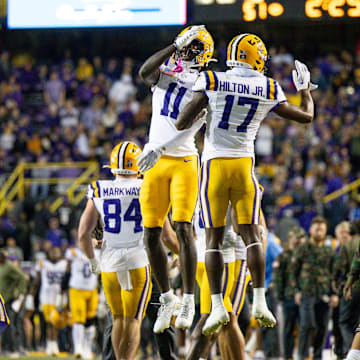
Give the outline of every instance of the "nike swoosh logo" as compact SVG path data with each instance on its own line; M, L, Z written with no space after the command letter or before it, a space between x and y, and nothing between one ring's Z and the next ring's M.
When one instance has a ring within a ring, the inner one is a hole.
M192 161L191 159L189 160L184 160L185 163Z

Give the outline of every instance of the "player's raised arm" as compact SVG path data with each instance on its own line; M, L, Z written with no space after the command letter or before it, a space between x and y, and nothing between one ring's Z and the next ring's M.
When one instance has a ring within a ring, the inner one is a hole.
M199 26L193 26L187 31L183 34L179 36L175 39L174 43L161 50L160 50L148 58L141 67L139 71L140 77L146 82L150 84L154 84L158 81L160 74L160 66L176 51L180 51L186 46L190 44L198 35L200 30L205 26L201 25Z
M300 62L296 60L295 62L296 68L292 74L294 83L296 88L299 92L301 96L301 101L300 108L287 102L282 103L273 111L278 115L284 118L295 121L301 123L311 123L313 119L314 115L314 105L312 97L310 91L315 89L318 87L310 83L310 73L306 66Z
M79 234L79 241L81 249L89 259L91 267L91 271L94 273L98 272L98 266L97 261L95 257L92 239L91 235L97 224L98 219L99 215L97 211L93 201L89 199L87 203L86 207L80 219L78 234Z
M175 125L178 130L182 130L190 128L196 118L200 119L202 116L198 116L203 109L207 106L208 102L208 98L206 94L202 92L194 92L192 100L188 103L180 114L175 124Z

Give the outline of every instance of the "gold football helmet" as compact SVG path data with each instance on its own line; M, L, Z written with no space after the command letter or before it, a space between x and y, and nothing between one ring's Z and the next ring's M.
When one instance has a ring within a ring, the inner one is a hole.
M126 141L120 143L114 147L111 153L110 158L110 166L105 166L111 169L111 171L114 175L119 174L125 175L138 174L138 167L136 163L136 157L140 154L142 150L133 142Z
M228 46L227 53L227 60L226 64L230 67L243 67L255 70L259 72L263 72L266 62L268 58L268 53L264 43L258 36L253 34L246 33L235 36L230 42Z
M192 62L190 66L195 67L202 67L206 65L212 57L214 52L214 42L212 37L209 32L205 29L199 31L198 37L192 41L189 45L183 48L180 52L180 56L183 61L187 61ZM191 25L180 32L178 36L182 35L193 27Z

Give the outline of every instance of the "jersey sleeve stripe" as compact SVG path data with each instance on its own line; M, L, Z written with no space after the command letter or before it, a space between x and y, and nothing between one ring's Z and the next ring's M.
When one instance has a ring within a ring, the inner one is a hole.
M76 257L75 249L73 248L70 249L73 256L74 257Z
M92 182L92 188L94 192L94 196L93 194L94 197L98 197L97 194L98 189L97 188L96 181Z
M274 81L273 79L269 79L270 85L270 100L274 100L275 99L274 94L275 96L275 90Z
M99 181L96 181L97 189L98 193L97 197L100 197L100 193L101 189L100 186Z
M207 71L205 71L204 74L205 74L206 84L206 90L209 90L210 88L210 80L209 75Z
M267 99L270 99L270 83L269 78L266 79L267 83Z
M210 81L210 90L217 91L219 83L219 81L214 71L209 71ZM210 75L211 73L211 77Z
M209 74L210 82L210 86L209 90L214 91L216 91L218 87L218 80L216 75L213 71L209 71L208 74Z
M274 80L274 85L275 89L274 94L275 100L277 100L278 88L277 81Z

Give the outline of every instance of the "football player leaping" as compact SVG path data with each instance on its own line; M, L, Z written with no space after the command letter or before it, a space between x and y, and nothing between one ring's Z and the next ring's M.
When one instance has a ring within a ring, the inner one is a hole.
M206 106L209 110L203 155L200 192L201 206L207 234L206 266L212 297L212 306L211 313L203 328L203 334L214 333L220 325L230 320L224 305L221 293L221 281L224 265L221 250L227 209L229 200L234 210L241 235L247 246L247 262L251 273L254 290L253 315L263 326L274 326L276 322L265 301L264 282L265 269L264 254L260 239L259 223L261 204L261 190L254 171L254 141L261 122L269 112L273 111L280 116L301 123L311 123L314 113L314 106L310 91L310 73L305 65L297 61L293 76L294 83L301 96L301 103L300 107L289 104L279 84L274 80L262 74L267 58L267 48L258 36L251 34L242 34L234 37L228 45L227 56L227 66L231 68L225 72L206 71L201 74L193 88L195 92L193 98L179 115L176 125L178 129L184 129L190 126L197 114Z
M263 75L267 54L266 46L258 36L250 34L242 34L233 38L227 48L227 64L231 69L226 72L218 72L206 71L201 74L193 88L196 93L180 114L176 123L177 130L189 128L205 107L209 108L203 155L200 192L201 206L206 229L207 243L206 268L212 295L212 311L203 328L205 334L213 333L220 325L230 321L221 296L221 276L224 268L221 247L228 203L230 201L235 213L241 235L247 245L247 259L253 282L254 290L253 316L264 326L275 326L276 320L266 306L264 291L264 254L260 240L259 222L261 203L261 189L254 173L254 141L261 122L269 112L273 111L280 116L301 123L311 123L314 112L314 104L310 93L316 86L310 83L310 74L306 66L298 61L295 62L296 68L293 72L293 81L302 98L300 107L289 104L279 84L274 80ZM149 153L141 159L145 169L150 169L156 162L156 157ZM179 135L173 140L178 142ZM184 130L184 136L190 130ZM168 139L167 143L171 143L172 139Z
M140 187L142 180L137 178L138 169L134 158L142 152L137 145L131 142L123 142L116 146L111 153L110 166L112 173L116 176L115 180L109 180L97 181L89 185L87 205L80 219L79 230L80 247L89 259L91 271L95 273L101 270L102 282L105 295L113 316L112 341L114 351L117 360L123 359L130 360L134 359L139 344L141 324L150 296L152 287L150 269L146 252L142 242L143 236L143 230L139 199ZM102 248L100 260L100 270L94 252L91 235L96 226L99 216L104 227Z
M167 264L167 257L160 240L160 233L169 210L172 206L172 217L180 244L180 262L182 278L184 286L184 294L175 325L176 327L185 329L191 326L194 314L194 286L196 270L196 250L193 239L191 222L198 195L198 158L193 135L198 128L190 129L189 135L181 146L177 146L175 141L168 146L160 146L166 139L183 134L175 128L175 122L179 113L192 98L192 88L199 74L199 69L205 67L211 58L214 50L213 39L204 26L190 26L181 32L175 40L173 44L159 51L146 60L140 70L140 76L149 83L153 85L152 110L152 117L150 129L149 142L144 149L144 156L148 155L159 160L155 167L145 173L140 195L140 201L145 230L145 243L147 248L152 270L161 290L160 307L157 320L154 325L154 332L159 333L168 328L174 311L179 301L170 288ZM141 154L138 160L138 164L143 166Z

